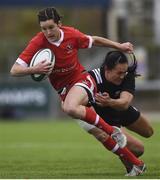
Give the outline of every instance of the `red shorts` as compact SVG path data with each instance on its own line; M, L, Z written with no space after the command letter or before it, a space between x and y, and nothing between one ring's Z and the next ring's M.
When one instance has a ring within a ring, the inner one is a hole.
M58 95L59 94L62 101L64 101L70 89L74 86L79 86L84 88L87 92L87 94L91 94L89 95L93 97L91 98L94 98L94 96L97 91L96 84L93 78L90 74L86 73L83 73L77 81L75 81L64 87L60 90L58 91Z

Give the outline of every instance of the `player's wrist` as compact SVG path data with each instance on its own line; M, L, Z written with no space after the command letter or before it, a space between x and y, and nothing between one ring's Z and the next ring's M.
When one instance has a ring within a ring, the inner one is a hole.
M34 67L29 67L28 70L28 74L32 74L39 73L38 71L39 70Z

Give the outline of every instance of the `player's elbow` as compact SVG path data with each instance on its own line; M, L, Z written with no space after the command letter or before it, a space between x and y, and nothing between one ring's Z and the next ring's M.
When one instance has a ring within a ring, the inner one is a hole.
M19 75L18 71L14 68L13 67L10 71L11 76L19 76Z
M20 71L21 73L21 66L16 64L14 64L11 69L10 72L11 76L17 76L21 75Z
M127 110L129 108L129 104L127 103L121 103L123 104L119 104L118 110L123 111Z
M123 110L127 110L129 107L131 103L131 100L127 99L122 101L121 106Z
M14 68L12 67L10 71L11 76L16 76L17 73L16 72Z
M121 108L121 110L127 110L129 107L133 99L133 95L127 92L128 93L124 92L121 96L119 100L118 99L119 105Z
M129 103L125 103L123 106L124 110L127 110L128 109L130 104Z

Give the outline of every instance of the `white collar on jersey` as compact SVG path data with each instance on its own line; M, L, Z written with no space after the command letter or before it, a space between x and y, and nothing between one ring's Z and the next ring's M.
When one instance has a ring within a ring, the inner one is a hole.
M53 44L58 47L58 45L59 47L64 38L64 32L60 29L61 36L59 40L54 42L50 41L48 41L52 44Z

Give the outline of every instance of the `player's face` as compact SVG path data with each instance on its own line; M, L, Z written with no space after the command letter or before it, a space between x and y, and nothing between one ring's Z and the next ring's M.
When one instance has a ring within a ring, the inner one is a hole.
M55 23L52 19L45 21L41 21L40 24L41 29L47 39L52 42L58 41L60 38L60 32L59 25Z
M108 81L111 82L116 85L120 85L127 74L128 66L128 64L126 63L122 64L117 64L114 69L110 70L106 70L105 72L105 76Z

